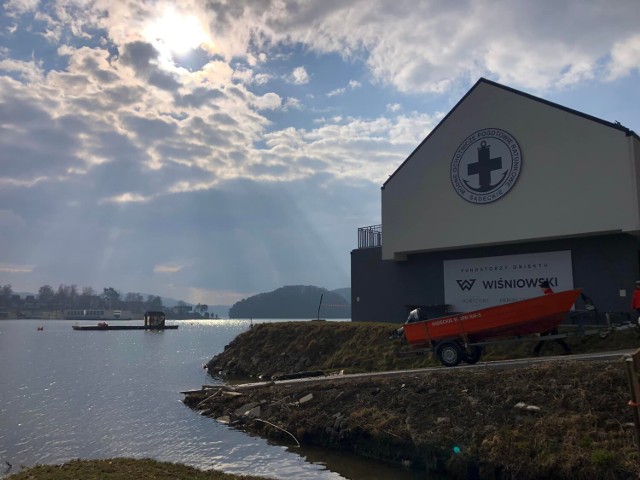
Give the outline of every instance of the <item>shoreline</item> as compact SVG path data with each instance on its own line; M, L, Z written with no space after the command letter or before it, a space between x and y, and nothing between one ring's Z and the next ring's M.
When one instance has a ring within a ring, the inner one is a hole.
M394 377L373 377L361 379L332 379L314 383L277 385L273 383L248 389L231 387L210 388L185 394L184 403L201 414L244 431L287 444L329 448L460 479L480 478L484 479L595 478L629 479L640 475L632 414L626 404L629 394L623 364L616 361L552 363L505 371L468 370L416 373Z
M630 394L624 363L618 360L598 360L526 362L537 340L522 341L516 345L486 347L485 361L513 358L525 359L518 367L499 370L484 368L439 368L432 372L418 369L439 365L432 354L397 356L401 341L387 339L392 324L358 323L332 324L292 322L257 326L239 335L206 365L210 373L223 380L237 374L263 380L263 384L246 388L239 386L212 386L185 394L184 403L195 411L238 429L283 443L329 448L460 479L609 479L640 478L640 465L632 413L627 404ZM640 333L635 329L612 333L606 337L576 337L569 340L575 353L639 348ZM410 373L359 378L338 375L322 381L275 383L268 380L301 372L347 373L378 372L413 369ZM543 349L543 356L559 353L554 341Z

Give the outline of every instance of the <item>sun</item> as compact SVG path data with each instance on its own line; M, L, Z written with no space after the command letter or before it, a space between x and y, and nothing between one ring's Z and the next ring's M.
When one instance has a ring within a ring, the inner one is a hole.
M186 15L182 14L171 7L166 7L162 16L153 21L146 29L144 33L145 38L158 48L158 49L168 51L175 55L180 55L185 54L206 44L210 43L209 37L205 31L199 19L193 15Z

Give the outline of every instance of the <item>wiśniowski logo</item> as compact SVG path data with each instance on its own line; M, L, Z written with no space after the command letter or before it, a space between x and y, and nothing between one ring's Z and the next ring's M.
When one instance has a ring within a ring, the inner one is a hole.
M464 280L456 280L457 283L461 290L465 291L466 290L471 290L476 281L476 279L466 279Z
M519 145L513 136L504 130L493 128L487 128L476 132L469 136L460 144L455 153L451 163L450 177L455 190L462 198L472 203L481 204L489 203L498 200L508 192L516 182L520 173L522 164L522 153Z

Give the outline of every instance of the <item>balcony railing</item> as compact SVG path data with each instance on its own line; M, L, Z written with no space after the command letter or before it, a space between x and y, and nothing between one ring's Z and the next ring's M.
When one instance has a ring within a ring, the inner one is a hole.
M358 248L365 248L380 247L382 244L382 225L375 225L371 226L358 228Z

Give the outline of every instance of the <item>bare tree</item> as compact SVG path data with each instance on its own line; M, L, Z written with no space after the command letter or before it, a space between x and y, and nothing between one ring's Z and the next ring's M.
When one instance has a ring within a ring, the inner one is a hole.
M54 299L55 293L53 289L50 285L44 285L39 288L38 295L38 302L41 307L51 307Z
M139 293L130 292L125 295L124 303L125 301L125 308L134 312L139 312L143 309L144 297Z
M160 296L157 296L149 295L147 299L147 309L150 310L154 310L156 311L163 310L163 305L162 300Z
M106 308L118 308L120 304L120 293L112 287L108 287L103 289L103 298L105 302Z
M9 306L11 302L11 298L13 294L12 284L8 284L3 286L2 286L0 290L0 300L1 304L5 306Z

